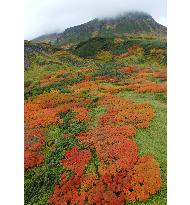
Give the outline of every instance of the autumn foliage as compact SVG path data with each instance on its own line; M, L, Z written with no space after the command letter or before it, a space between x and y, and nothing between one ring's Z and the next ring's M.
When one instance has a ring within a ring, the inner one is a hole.
M118 57L119 59L122 58L128 57L134 55L140 55L138 54L143 55L144 53L144 49L140 47L137 45L133 45L132 47L128 48L127 52L125 53L119 54L121 55L117 55L115 56L116 60Z
M37 152L33 151L25 150L24 159L24 168L27 169L40 164L43 162L44 158L45 157L41 154Z
M100 173L100 176L94 173L84 174L85 175L75 173L69 180L64 172L61 177L61 183L55 186L53 194L49 198L49 202L54 205L63 204L94 204L112 204L110 205L124 204L126 200L129 201L134 201L138 200L141 201L145 200L152 194L156 193L160 189L162 184L160 176L160 169L158 164L155 159L151 156L145 156L137 158L138 159L131 169L127 170L123 169L113 174L109 172L105 173ZM77 161L79 166L83 166L83 170L86 166L85 162ZM77 149L73 148L68 154L73 156L73 152L77 153Z
M158 81L165 81L166 77L166 71L153 71L148 68L141 69L134 66L125 66L117 69L117 74L120 73L122 77L113 76L108 73L103 74L93 75L94 70L90 67L83 67L71 73L68 69L63 69L47 75L40 79L40 83L41 89L57 82L71 79L67 88L69 92L65 93L55 89L43 92L26 100L24 105L25 111L25 161L24 168L27 170L33 167L42 165L45 159L43 152L43 148L46 147L48 129L56 125L60 145L54 140L54 146L52 150L56 152L56 146L60 146L64 148L56 163L64 169L59 172L60 180L55 182L52 187L52 192L48 198L49 203L53 205L82 205L87 204L92 205L123 205L129 201L144 201L161 189L162 183L159 164L154 157L149 155L139 156L139 149L138 145L133 138L137 133L139 128L149 128L152 121L155 115L153 107L150 103L138 103L131 100L120 97L117 93L123 91L127 91L134 92L139 95L139 93L154 93L166 91L166 83ZM137 54L144 54L143 50L136 45L128 50L126 57ZM98 54L97 58L101 57L106 59L110 58L110 54L105 52ZM97 117L95 111L99 108L106 109ZM80 74L85 77L75 81L73 79ZM87 125L87 129L79 129L83 124ZM65 139L69 140L61 145L60 141ZM153 83L152 79L158 80ZM92 165L95 169L90 169ZM70 132L77 133L72 135Z
M45 143L44 136L45 134L43 130L41 129L26 129L25 132L25 143L24 160L24 168L27 169L37 165L39 165L43 162L44 158L43 154L40 153L40 151L42 147Z
M167 74L166 70L162 70L164 71L157 71L153 73L153 75L154 77L159 79L163 81L166 81L167 79Z
M109 125L111 126L119 124L119 125L130 124L138 128L144 128L149 127L149 124L151 120L152 120L154 116L154 112L152 108L149 104L145 103L143 104L139 104L129 101L125 100L115 96L110 95L101 100L100 103L108 106L108 109L106 113L101 117L99 121L102 126Z
M155 159L151 156L142 156L144 157L140 157L136 164L133 168L129 173L130 180L131 180L129 185L127 186L129 187L125 187L124 192L128 200L134 201L138 200L142 201L147 199L150 195L155 193L160 190L162 184L160 176L160 169L158 164Z
M88 163L91 157L90 152L86 150L84 150L78 151L78 147L73 147L72 149L65 152L65 160L64 158L61 162L66 169L68 170L72 170L76 175L81 176L82 176L83 173L85 169L85 167Z

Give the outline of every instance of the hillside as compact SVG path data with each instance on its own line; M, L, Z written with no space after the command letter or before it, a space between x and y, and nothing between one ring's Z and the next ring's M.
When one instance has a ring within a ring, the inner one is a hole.
M97 20L66 30L63 34L59 34L58 40L54 41L53 45L46 40L51 41L51 37L45 37L45 43L42 37L38 38L39 42L31 41L25 41L24 101L25 122L24 126L25 131L24 158L25 182L24 186L25 196L25 205L37 204L42 205L79 204L83 205L98 204L121 205L167 205L167 131L166 127L167 115L167 50L166 29L156 23L149 15L135 13L115 19ZM98 33L97 36L92 36L95 29ZM108 29L107 25L111 25Z
M86 41L81 42L75 46L71 46L69 50L75 54L85 58L93 58L102 50L109 51L114 55L119 55L123 53L126 53L130 47L134 46L138 46L143 48L145 52L146 55L150 55L151 49L164 49L166 52L167 42L164 40L162 40L158 38L148 38L150 39L142 38L136 38L133 34L133 37L125 39L121 38L107 38L97 37L91 38Z
M76 205L79 199L82 204L102 204L157 205L166 205L166 76L167 78L165 65L160 62L162 52L158 49L154 49L154 55L145 56L142 47L131 47L126 54L112 56L103 50L97 57L90 60L78 57L64 50L43 53L34 51L36 57L31 59L32 63L25 72L25 205L40 204L65 204L69 205L71 201Z
M112 18L96 19L90 21L86 23L66 29L63 33L56 34L52 34L39 37L33 40L40 42L47 42L47 38L50 43L62 45L67 44L76 44L82 41L85 41L93 37L113 37L120 36L125 37L131 34L140 34L144 33L153 35L158 37L166 37L167 28L159 24L148 14L141 12L127 12L127 13ZM57 40L54 39L57 38Z
M49 44L45 43L37 43L33 41L29 41L25 40L24 43L24 68L26 69L31 68L33 63L38 62L40 65L40 57L42 58L48 54L51 54L56 51L60 50L60 48L58 48Z

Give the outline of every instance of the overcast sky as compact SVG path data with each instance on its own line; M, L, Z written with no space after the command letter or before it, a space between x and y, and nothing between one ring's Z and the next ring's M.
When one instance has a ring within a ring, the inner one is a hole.
M44 34L64 31L66 28L84 23L97 17L108 17L116 15L120 13L133 10L146 12L153 16L154 19L161 24L166 26L166 5L167 0L25 0L25 7L24 30L24 35L25 39L29 40Z

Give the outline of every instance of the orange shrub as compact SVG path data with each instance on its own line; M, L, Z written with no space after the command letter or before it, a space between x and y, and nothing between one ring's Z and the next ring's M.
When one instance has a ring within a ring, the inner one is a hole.
M150 82L148 82L138 83L140 82L139 80L137 84L137 80L136 82L134 82L127 86L125 86L126 90L133 90L139 93L143 93L148 92L153 93L166 92L166 85Z
M159 84L153 83L148 83L146 84L138 86L140 87L135 90L135 91L140 93L149 92L155 92L153 93L158 92L165 92L166 90L166 85Z
M127 73L133 73L137 72L137 69L133 66L129 66L127 67L126 67L118 69L119 72L125 73L129 74Z
M159 71L157 71L153 73L153 75L154 77L164 81L167 80L167 71L165 70L161 71L163 70Z
M25 125L31 128L42 127L46 127L52 124L58 123L60 119L58 115L58 111L57 110L53 108L48 108L50 109L44 109L37 111L32 112L25 114Z
M158 191L160 190L162 184L161 179L160 172L160 168L158 164L155 159L151 156L144 156L138 159L138 161L134 167L130 172L129 170L129 175L131 178L130 184L126 187L124 188L124 192L127 199L127 200L134 201L138 200L142 201L147 199L150 195L154 194Z
M73 100L73 96L69 94L65 94L60 92L56 90L50 90L52 91L48 92L38 95L34 101L35 103L39 103L42 107L43 108L50 108L55 107L61 104L71 102Z
M90 117L88 113L88 109L86 108L80 107L76 107L72 110L77 113L76 116L76 121L79 122L86 121L90 121Z
M135 103L131 101L127 101L121 98L115 96L109 95L101 100L99 103L105 106L105 105L109 106L107 111L104 115L100 117L99 121L100 125L104 126L108 125L112 126L117 125L134 124L133 125L138 127L139 123L141 123L141 128L143 124L147 126L153 118L154 116L154 112L152 108L149 104L146 103L140 104Z
M52 124L58 123L63 121L59 118L59 113L69 111L67 110L72 109L77 106L77 104L71 101L74 101L74 96L67 94L60 93L59 91L53 90L50 92L44 93L37 96L34 100L30 100L26 102L25 103L25 125L31 128L42 127L46 127Z
M85 175L82 177L80 188L80 193L84 193L88 191L94 187L98 182L99 181L98 176L94 173L89 173Z

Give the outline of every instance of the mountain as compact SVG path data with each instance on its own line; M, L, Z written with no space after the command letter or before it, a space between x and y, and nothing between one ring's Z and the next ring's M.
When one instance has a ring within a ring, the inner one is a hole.
M97 18L86 23L66 29L63 33L55 34L51 34L38 37L33 41L44 42L48 42L52 44L62 45L77 44L82 41L86 41L91 38L96 37L101 37L105 38L109 37L127 37L132 34L139 35L145 34L153 36L161 37L165 37L167 32L167 28L161 25L154 20L149 14L142 12L128 12L111 18L97 19Z
M85 24L71 28L60 34L54 34L42 36L33 41L24 41L24 61L25 65L24 78L24 174L24 205L91 204L95 205L102 204L116 204L120 205L131 204L135 205L144 204L148 205L157 204L163 205L167 204L167 106L167 49L166 28L156 23L149 15L140 13L132 13L112 19L96 19Z

